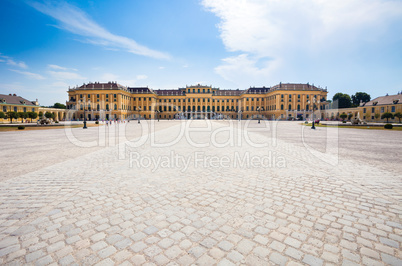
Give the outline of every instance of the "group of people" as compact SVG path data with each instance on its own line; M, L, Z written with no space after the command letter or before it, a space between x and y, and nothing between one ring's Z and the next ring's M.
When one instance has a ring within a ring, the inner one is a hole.
M117 124L121 123L125 123L126 121L126 120L113 119L111 120L106 120L105 123L106 121L106 126L110 125L108 124L112 125L112 123L116 124L117 122ZM102 124L104 122L103 118L102 120ZM127 120L127 123L131 122L128 120Z

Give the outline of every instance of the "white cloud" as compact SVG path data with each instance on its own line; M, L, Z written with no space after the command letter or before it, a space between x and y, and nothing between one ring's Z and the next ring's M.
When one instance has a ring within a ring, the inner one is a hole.
M295 0L280 1L276 0L202 0L202 5L209 11L215 14L220 20L218 27L220 31L220 36L227 51L238 54L224 59L223 63L214 70L224 78L242 85L251 85L243 83L262 82L266 84L268 80L279 75L288 69L297 66L301 68L318 62L327 56L337 59L337 54L352 54L366 43L375 42L380 42L380 36L386 31L389 24L402 17L402 1L374 0L339 0L335 1L319 0L307 0L303 1Z
M12 83L0 83L0 89L4 90L5 91L10 91L9 93L11 93L11 91L19 91L24 90L25 88L24 86L18 83L14 83L16 82Z
M138 85L136 85L136 80L132 79L122 79L121 81L120 79L118 83L124 86L130 87L134 87Z
M136 79L139 80L143 80L148 78L148 76L146 75L137 75Z
M0 59L0 62L4 62L9 65L19 67L23 69L27 69L29 67L25 64L26 63L21 61L19 62L15 61L14 59L8 56L5 56L0 54L0 58L4 58L2 59Z
M57 82L52 83L52 87L60 88L64 88L64 89L68 88L68 84L65 82L61 81L57 81Z
M22 71L13 69L8 69L11 71L24 75L29 78L39 80L43 80L46 78L42 76L42 75L26 71Z
M105 82L113 81L117 81L119 78L119 76L115 74L111 73L105 73L100 77L100 81Z
M159 65L158 69L162 70L166 68L164 66L160 66Z
M67 68L52 64L49 64L48 67L52 69L61 70L67 70Z
M85 80L88 78L80 76L79 74L74 72L60 71L48 71L49 74L54 78L60 80Z
M52 64L48 64L48 68L58 70L70 70L77 71L77 69L64 67L58 65Z
M244 77L245 76L249 78L242 86L250 86L250 80L258 80L262 76L268 78L272 78L271 72L280 67L281 63L280 59L278 59L261 63L261 66L257 67L257 63L259 62L258 58L251 57L247 54L243 54L223 59L222 58L223 64L215 68L215 71L225 79L228 80L236 80L240 77Z
M30 4L39 11L56 19L60 24L60 28L64 29L78 35L85 37L86 42L104 47L108 49L122 49L130 53L161 59L168 59L171 57L167 54L159 51L153 50L145 46L139 44L135 41L127 37L116 35L103 28L94 21L84 12L78 8L65 2L55 3L49 1L49 2L42 3L34 2ZM141 25L137 25L138 28Z

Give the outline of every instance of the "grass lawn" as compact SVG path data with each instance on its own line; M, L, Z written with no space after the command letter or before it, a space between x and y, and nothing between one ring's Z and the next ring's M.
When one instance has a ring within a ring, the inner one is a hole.
M18 125L16 126L14 126L0 127L0 132L9 131L18 131L35 130L39 130L58 129L62 129L66 127L73 128L81 128L84 126L82 125L65 125L67 126L62 125L58 126L48 126L44 125L36 126L28 126L24 128L26 129L20 130L18 129ZM95 127L100 125L92 124L87 124L87 127Z
M315 127L330 127L347 128L365 129L372 130L391 130L402 131L402 127L393 127L393 129L385 129L384 127L380 126L344 126L342 125L338 126L326 125L318 124L320 125L315 124ZM312 125L311 123L305 124L303 122L303 125L312 127Z

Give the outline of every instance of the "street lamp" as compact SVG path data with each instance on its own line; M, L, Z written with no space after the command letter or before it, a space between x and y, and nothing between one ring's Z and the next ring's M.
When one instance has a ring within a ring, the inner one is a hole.
M83 103L84 115L84 124L83 129L87 129L86 120L86 105L85 96L83 101L81 100L79 100L80 104Z
M157 119L159 123L159 115L160 111L158 110L156 110L157 115Z
M140 115L141 109L139 106L138 111L138 124L140 124Z
M319 102L315 99L317 98L313 98L311 102L310 100L306 102L308 102L308 104L312 104L313 112L312 111L312 116L313 120L312 121L312 125L311 129L315 129L315 122L314 118L315 104Z
M242 111L240 108L238 112L238 117L239 121L241 121L241 117Z
M260 119L261 107L257 107L258 115L258 122L260 125Z

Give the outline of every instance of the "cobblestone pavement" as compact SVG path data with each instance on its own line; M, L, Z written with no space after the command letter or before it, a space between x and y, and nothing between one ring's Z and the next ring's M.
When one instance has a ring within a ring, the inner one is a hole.
M245 129L246 123L194 121L187 130L182 130L187 122L161 121L156 130L142 135L144 143L139 145L140 125L135 124L115 126L120 128L119 133L108 127L106 146L34 171L3 180L0 184L0 263L13 265L24 264L47 265L51 264L106 265L118 264L137 265L240 265L340 265L402 265L402 228L401 217L402 183L400 158L396 157L382 164L385 154L399 154L402 144L401 132L354 130L349 131L339 130L339 149L324 153L326 147L338 143L337 135L328 135L329 130L322 128L313 131L296 123L260 124L252 123L252 129ZM370 140L375 135L376 144L390 149L386 152L370 148ZM21 165L28 158L23 153L25 142L15 143L16 150L21 149ZM123 142L124 138L114 139L122 132L128 132L131 141ZM356 138L364 146L354 146L345 136ZM0 156L2 166L6 167L7 156L3 152ZM98 128L88 128L85 134L98 134ZM78 145L81 129L73 129ZM1 137L0 144L10 141ZM45 134L53 134L49 129Z

